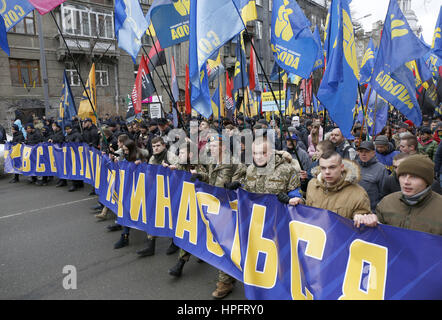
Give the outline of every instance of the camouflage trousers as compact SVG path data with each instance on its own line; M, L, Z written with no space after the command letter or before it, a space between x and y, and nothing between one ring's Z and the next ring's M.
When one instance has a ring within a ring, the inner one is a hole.
M180 248L179 257L179 259L181 259L187 262L189 261L191 254L188 252Z
M234 282L235 280L236 279L232 277L226 273L220 270L218 270L218 281L221 282L228 284L230 284Z

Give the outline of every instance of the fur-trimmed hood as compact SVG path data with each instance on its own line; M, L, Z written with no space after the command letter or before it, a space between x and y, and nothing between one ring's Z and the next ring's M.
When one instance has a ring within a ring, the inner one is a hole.
M361 171L359 165L355 161L344 159L342 161L344 165L344 171L342 179L334 186L330 188L326 184L322 179L321 170L319 166L316 167L311 170L312 175L317 179L317 185L324 189L328 189L330 191L336 191L340 190L346 186L352 184L358 184L361 179Z

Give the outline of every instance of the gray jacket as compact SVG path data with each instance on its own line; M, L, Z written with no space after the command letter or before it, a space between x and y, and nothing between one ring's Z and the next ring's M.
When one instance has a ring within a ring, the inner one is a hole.
M389 175L387 170L383 164L379 162L375 156L369 161L365 163L358 158L357 157L357 161L360 167L361 171L361 179L359 185L363 187L366 191L369 196L371 208L372 212L375 212L376 205L379 203L382 198L383 190L383 184Z

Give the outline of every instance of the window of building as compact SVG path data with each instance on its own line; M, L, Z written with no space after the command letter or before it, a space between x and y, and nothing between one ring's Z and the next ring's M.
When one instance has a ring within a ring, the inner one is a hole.
M33 11L29 14L14 26L10 31L11 32L23 34L28 34L35 35L37 34L37 30L35 20L34 11Z
M104 86L109 86L109 70L108 66L102 64L98 64L96 68L96 85L99 86L106 87Z
M11 78L11 82L12 86L41 87L40 65L38 60L11 59L9 59L10 67Z
M80 78L73 64L74 63L67 63L65 67L65 71L69 82L70 86L80 86L81 84Z
M262 6L262 0L256 0L256 5L261 6Z
M107 39L114 39L114 22L113 13L95 10L82 6L66 5L62 5L61 12L62 10L62 19L63 29L66 34L76 35L90 37L97 37Z
M152 4L152 0L140 0L140 3L143 4L148 4L146 5L151 4Z
M273 0L269 0L269 10L271 13L273 6Z
M256 33L256 39L261 40L262 38L262 29L263 23L261 21L257 20L255 20L256 30L255 35Z

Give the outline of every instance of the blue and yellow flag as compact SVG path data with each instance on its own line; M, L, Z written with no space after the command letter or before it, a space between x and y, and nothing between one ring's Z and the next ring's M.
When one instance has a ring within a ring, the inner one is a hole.
M156 35L163 49L185 41L189 40L189 24L190 2L189 0L155 0L149 9L146 15L146 20L152 23Z
M310 22L305 16L303 12L295 0L276 0L273 2L271 36L271 48L276 61L286 71L305 78L309 78L314 66L317 56L318 47L310 29Z
M425 55L428 50L422 42L415 36L402 12L399 7L396 0L390 0L389 6L382 34L380 45L376 59L373 74L370 82L374 90L381 96L390 103L417 126L421 124L422 116L416 96L415 89L415 80L412 69L409 62Z
M115 0L115 31L118 41L118 46L126 51L132 58L135 63L142 44L141 40L149 26L144 17L143 12L139 3L138 0Z
M323 49L319 32L319 31L316 25L315 28L313 35L316 43L319 49L318 50L318 51L315 63L312 71L316 70L316 69L324 67L324 53Z
M213 115L214 120L215 119L219 119L220 113L220 90L219 86L218 86L213 95L211 99Z
M247 71L247 60L244 46L243 33L241 32L236 38L236 59L234 73L234 86L233 93L237 92L239 89L246 88L249 84L249 79Z
M245 28L239 13L237 9L231 0L206 1L202 0L191 0L190 11L189 55L189 72L191 88L191 104L193 108L206 118L211 117L212 111L206 64L207 60L222 46Z
M351 139L353 138L351 131L353 124L353 109L357 99L357 93L359 73L356 55L356 50L354 32L349 8L347 0L333 0L330 8L329 25L331 31L337 28L336 39L330 39L330 43L334 43L329 53L327 65L317 96L320 101L329 112L330 117L339 127L344 137Z
M370 81L373 71L376 53L376 49L375 47L372 39L370 39L369 43L365 52L362 63L361 62L360 77L360 84L368 84Z
M6 31L10 31L13 27L23 19L31 12L36 8L28 1L18 0L10 0L4 1L0 1L0 15L3 17L6 29Z
M61 122L61 126L64 134L64 128L66 123L71 122L73 117L77 115L76 107L74 98L71 90L67 76L64 70L62 89L59 107L59 119Z
M258 18L256 6L256 1L254 0L233 0L233 1L237 8L240 13L243 20L244 24L247 24L247 22L255 20Z
M8 42L6 29L4 21L2 16L0 16L0 47L6 52L9 57L10 53L10 50Z
M438 19L436 23L431 49L431 52L437 56L441 59L442 59L442 5L440 8Z

